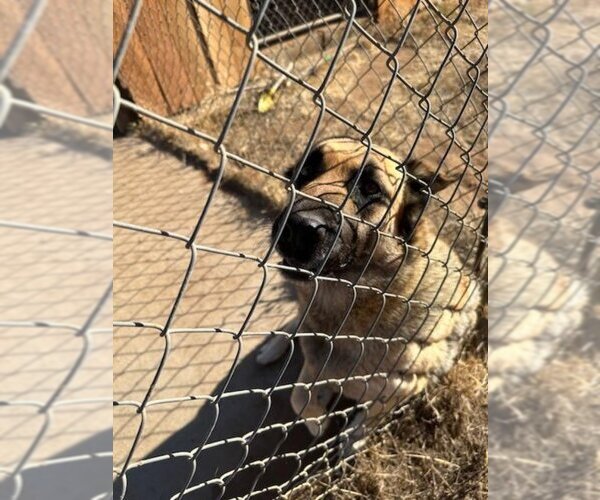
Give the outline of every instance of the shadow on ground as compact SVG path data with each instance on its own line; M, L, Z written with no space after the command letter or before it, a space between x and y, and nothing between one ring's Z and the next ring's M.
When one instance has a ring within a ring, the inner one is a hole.
M38 466L32 465L21 473L22 488L17 498L21 500L53 499L74 500L97 498L108 498L106 491L112 468L112 457L108 455L97 455L111 449L112 443L112 430L109 428L96 434L50 458ZM8 478L0 482L0 498L5 499L13 498L17 487L14 478Z
M280 391L272 395L270 409L265 398L259 395L236 396L222 399L219 405L219 413L215 427L209 439L210 443L241 436L260 426L265 427L278 423L291 422L295 417L289 402L289 392ZM239 464L246 464L269 457L284 437L283 431L274 430L257 436L248 447L248 456L244 456L244 448L240 442L224 443L200 452L191 486L210 480L236 468ZM190 462L184 458L171 458L167 460L127 470L127 500L168 499L183 489L190 472ZM147 458L191 450L201 444L215 419L215 406L206 404L192 421L148 454ZM227 392L272 387L285 364L285 359L268 367L261 367L255 362L256 348L239 363L227 388ZM281 484L294 477L299 469L300 459L293 457L274 459L256 485L256 491L274 484ZM233 498L247 494L261 472L260 466L254 466L240 472L227 484L223 498ZM303 425L297 425L285 438L277 455L298 451L306 448L313 439ZM298 348L296 349L279 385L295 382L301 366L302 358ZM194 492L189 498L202 499L214 499L221 491L216 485L209 485ZM225 379L218 384L212 395L218 394L225 384ZM254 498L275 498L273 493L265 493ZM259 425L266 411L267 415L264 423ZM119 491L115 491L115 497L119 498Z

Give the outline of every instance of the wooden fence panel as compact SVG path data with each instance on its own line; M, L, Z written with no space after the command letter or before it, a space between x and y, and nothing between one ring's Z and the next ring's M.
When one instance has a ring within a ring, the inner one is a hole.
M191 107L212 93L217 85L228 88L238 85L249 56L244 34L234 29L217 16L188 0L145 0L119 74L119 83L128 90L135 102L157 113L172 115ZM251 26L251 16L246 0L213 0L212 5L247 28ZM115 50L134 0L114 0Z
M112 31L110 11L102 7L104 0L70 0L68 1L49 1L37 28L43 41L63 68L68 79L63 85L72 85L87 105L87 117L110 113L112 106L112 78L111 39ZM52 90L61 93L61 87Z
M97 75L110 75L110 45L106 46L108 54L102 54L102 47L93 42L86 29L105 31L106 26L96 26L89 28L82 13L78 11L77 5L61 5L55 9L50 1L36 27L30 35L9 74L9 82L16 88L24 91L33 102L50 108L83 116L90 116L109 112L112 102L111 82L109 76L103 80ZM19 2L0 2L0 18L6 21L0 29L0 47L3 52L13 38L18 28L25 19L28 7ZM101 33L94 34L94 39L101 37ZM78 38L75 33L83 33ZM110 38L105 36L108 45Z
M168 106L149 59L147 56L139 36L135 34L131 38L121 66L119 77L121 83L134 97L136 103L160 114L167 114ZM113 53L117 48L131 11L131 3L124 0L113 1Z
M211 13L199 6L195 6L196 11L208 53L212 63L218 83L226 87L236 87L239 83L250 54L246 41L245 35ZM246 29L250 28L252 20L247 0L213 0L212 5L228 17L233 19Z

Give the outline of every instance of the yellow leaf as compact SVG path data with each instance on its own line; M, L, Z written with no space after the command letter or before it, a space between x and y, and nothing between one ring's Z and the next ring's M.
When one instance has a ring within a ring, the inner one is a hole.
M275 101L272 94L268 91L261 94L259 98L258 105L258 109L259 113L265 113L271 110L275 106Z

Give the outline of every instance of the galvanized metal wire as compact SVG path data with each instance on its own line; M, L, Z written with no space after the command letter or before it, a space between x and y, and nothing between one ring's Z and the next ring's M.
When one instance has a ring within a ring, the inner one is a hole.
M74 31L81 27L69 17L70 9L54 14L46 0L35 0L13 7L24 11L23 18L3 19L4 46L0 48L0 138L2 153L3 198L13 201L13 206L4 205L0 229L2 233L6 286L1 308L0 327L5 384L0 401L0 412L3 423L2 449L5 459L0 470L0 496L12 500L53 493L46 471L53 470L57 482L79 487L68 468L110 460L113 451L108 447L91 453L85 442L110 427L110 421L92 423L90 427L71 433L81 440L79 449L67 447L76 444L72 437L56 443L56 432L64 431L65 417L76 415L88 419L90 414L100 415L102 407L110 409L110 384L100 387L110 373L111 361L102 350L112 331L102 322L111 299L110 252L112 236L101 221L93 220L93 215L76 218L82 227L69 225L71 221L61 221L64 206L90 186L75 173L76 180L62 179L65 158L77 158L81 163L81 173L89 173L85 155L73 155L66 143L77 144L77 137L82 131L96 137L101 148L110 140L111 125L93 112L75 112L59 101L61 88L36 88L46 91L46 96L34 98L27 94L32 89L26 84L38 81L40 69L31 59L33 40L39 40L40 26L56 22L71 23ZM44 170L58 196L67 195L57 203L43 207L38 183L27 175ZM54 120L52 128L64 131L63 142L56 142L34 132L43 129L45 117ZM23 111L28 111L29 139L15 135L13 117ZM95 372L99 386L88 390L81 387L82 377L87 377L91 371ZM106 20L91 1L86 11L90 19L100 23ZM110 205L110 197L99 195L95 200L100 211ZM72 286L78 295L76 307L70 304L65 291ZM90 481L106 475L101 466L85 477ZM87 273L100 281L91 285L81 282L81 275ZM69 255L77 265L69 269L59 260ZM105 490L93 494L96 499L110 497L110 491L107 483ZM90 103L102 108L103 104L98 97L86 95ZM59 276L64 289L52 288L53 276ZM20 272L15 272L10 257L25 265ZM88 48L89 39L82 38L77 41L84 52ZM56 46L50 42L45 47L49 58ZM72 58L64 57L61 61L69 70ZM61 339L62 348L47 349ZM96 157L92 170L104 161ZM110 113L110 99L102 110ZM104 179L110 179L110 168L106 168ZM19 347L10 346L19 340ZM24 144L28 154L23 155Z
M346 423L333 437L314 437L301 451L287 452L283 445L292 431L308 421L300 415L278 424L265 424L275 396L298 386L310 390L331 383L341 385L357 379L367 384L390 375L377 367L368 375L355 375L355 367L339 379L314 380L310 383L282 383L282 378L292 359L291 351L270 387L233 390L228 387L239 367L246 341L280 335L292 339L309 336L324 338L330 345L343 339L387 345L401 339L386 339L373 334L375 326L352 337L341 333L345 320L332 332L300 332L298 325L290 331L281 330L282 325L273 324L271 331L254 331L248 328L273 274L291 267L276 262L275 248L282 231L278 231L265 254L255 255L204 245L206 216L212 209L226 173L236 166L257 176L279 182L288 191L283 225L297 199L311 199L334 208L341 222L349 220L368 226L377 238L393 238L428 260L443 265L448 273L457 273L482 284L481 270L485 265L481 252L486 243L482 217L470 221L468 213L459 213L429 190L429 198L443 203L448 219L455 221L449 243L451 252L466 235L465 261L453 265L381 228L381 224L366 221L343 210L355 184L340 206L325 202L296 188L291 178L246 154L237 152L238 123L252 91L265 83L255 71L259 65L304 93L295 99L294 109L306 109L313 113L305 120L301 135L289 144L301 159L293 177L298 175L317 139L333 123L358 139L367 151L390 157L384 148L401 152L402 160L394 159L400 169L414 155L418 142L433 137L431 125L439 127L448 141L459 150L466 171L477 180L476 193L481 197L487 188L485 152L487 117L487 48L485 16L475 15L469 2L458 2L450 7L433 2L418 1L408 13L395 13L396 29L388 33L376 22L373 3L353 0L343 1L250 2L253 23L246 27L218 1L196 0L188 3L210 17L209 32L224 27L244 37L245 66L233 88L221 87L207 101L218 102L219 92L230 97L219 127L187 124L181 115L167 116L142 103L144 95L126 99L117 84L114 90L117 108L131 111L146 121L190 136L193 140L209 145L219 159L211 186L191 232L183 233L124 220L115 221L115 229L170 241L186 250L186 266L164 323L149 323L136 318L114 318L118 330L153 331L161 353L155 370L140 399L114 401L115 407L133 409L138 423L124 460L115 469L115 489L118 499L137 494L128 480L132 473L148 466L156 467L177 460L185 470L185 479L173 498L197 497L228 498L227 489L244 474L256 473L243 498L268 498L291 494L298 486L316 476L335 477L343 462L351 459L343 453L357 429L351 425L351 415L360 409L368 410L374 401L357 403L344 410L334 410L335 404L318 420L320 424L336 416ZM195 328L173 326L183 314L182 305L199 259L209 254L255 265L260 277L253 300L238 329L224 329L216 325ZM178 335L211 333L230 339L235 353L226 376L214 394L190 394L158 400L155 396ZM194 447L158 456L134 457L144 437L145 427L155 409L200 400L213 416L205 425L208 430ZM241 400L248 395L260 395L266 408L253 431L221 440L211 439L224 401ZM312 299L299 318L306 317L322 283L337 282L346 285L352 296L345 318L364 291L385 301L398 298L415 307L433 307L410 297L401 297L386 289L324 275L318 271L299 270L307 275L315 287ZM241 451L237 465L227 471L217 470L211 478L194 483L199 455L209 452L225 453L228 445L237 444ZM354 91L362 89L364 74L357 74L350 61L356 56L367 59L367 70L378 77L382 93L372 102L359 102ZM130 15L115 57L115 68L122 68L144 2L137 0L131 4ZM261 460L247 460L251 444L276 429L283 437ZM264 487L262 481L269 468L285 459L294 462L292 474ZM336 72L346 65L353 80L340 102L331 98L330 90L341 83ZM329 46L313 58L299 60L304 47L311 43ZM424 80L417 82L406 68L419 64ZM394 415L380 415L372 429L382 429ZM385 74L375 72L376 56L384 62ZM399 88L410 97L399 101L392 95ZM323 70L318 82L310 78L317 67ZM437 83L446 79L453 81L445 89ZM273 136L273 147L281 139ZM366 153L360 171L366 167Z
M598 257L598 195L600 191L600 172L597 158L599 109L597 12L584 2L573 0L561 2L490 2L492 61L490 80L490 263L489 290L490 454L490 494L502 498L530 495L560 497L572 494L585 498L593 497L595 466L587 466L594 453L599 441L581 424L592 426L598 412L577 401L577 393L598 392L598 378L582 376L578 390L569 384L559 385L556 380L564 381L568 372L575 374L589 362L596 364L599 290ZM548 421L558 422L550 437L542 434ZM551 474L536 468L542 463ZM571 440L579 452L568 448ZM585 445L575 443L580 435Z

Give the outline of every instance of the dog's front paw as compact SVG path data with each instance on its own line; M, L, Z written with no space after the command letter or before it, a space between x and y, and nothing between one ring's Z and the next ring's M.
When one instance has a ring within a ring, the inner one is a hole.
M343 448L342 453L343 458L349 457L357 453L364 447L367 442L366 421L367 413L363 410L359 410L351 419L346 430L352 430L349 433L347 442Z
M256 359L257 363L264 366L278 361L287 351L290 345L291 341L287 336L276 335L261 346L257 354Z

